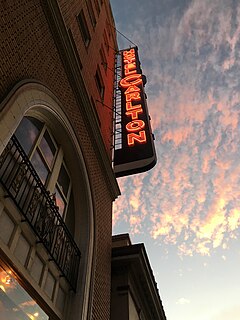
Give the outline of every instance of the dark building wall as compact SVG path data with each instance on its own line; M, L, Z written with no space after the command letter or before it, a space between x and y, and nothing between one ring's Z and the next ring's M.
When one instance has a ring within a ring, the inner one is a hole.
M128 319L133 320L137 319L166 320L165 314L156 284L144 245L142 244L138 244L132 245L128 234L119 235L113 236L112 249L112 261L111 306L111 320L122 319ZM123 316L121 319L121 313Z
M97 147L89 129L90 123L86 123L86 118L84 117L85 107L72 85L72 80L66 69L66 65L63 60L64 54L61 50L61 44L58 43L58 39L53 37L53 31L50 27L51 22L47 19L48 11L47 1L28 0L22 1L0 1L1 5L0 16L1 16L0 55L1 66L0 71L0 93L2 102L10 91L19 81L30 79L41 83L48 88L58 99L77 136L84 158L90 181L94 210L94 242L95 258L91 284L92 288L92 319L109 319L110 311L110 277L112 210L113 193L106 180L106 176L96 152ZM105 84L105 93L103 103L110 107L112 106L113 79L113 73L110 69L104 70L99 55L99 49L104 42L103 35L107 23L106 4L102 5L99 18L96 13L97 24L94 31L91 27L85 1L66 1L60 0L59 4L67 30L71 28L82 65L81 71L90 102L92 96L100 120L102 137L105 143L105 147L109 157L109 168L111 167L110 160L111 150L112 112L95 100L101 100L97 91L94 77L98 64ZM76 17L83 7L91 35L91 41L88 48L83 45ZM114 51L111 47L108 51L104 47L106 54L109 68L114 68ZM114 48L115 45L114 34L108 40ZM81 232L81 225L78 230Z
M121 269L121 267L118 271L114 270L112 273L111 294L111 320L129 320L129 294L128 290L129 286L128 275L127 267L126 266Z

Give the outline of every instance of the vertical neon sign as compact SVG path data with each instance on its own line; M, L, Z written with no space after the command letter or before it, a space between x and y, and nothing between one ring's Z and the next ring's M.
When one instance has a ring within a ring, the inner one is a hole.
M124 78L120 81L119 86L123 90L125 97L125 115L130 118L131 121L126 124L127 136L127 140L128 146L133 146L137 143L143 144L147 142L146 137L145 126L145 122L139 119L139 115L143 113L143 110L141 102L141 91L143 90L143 86L142 75L137 72L136 58L135 49L131 49L129 50L123 51L123 74Z
M121 106L122 122L122 149L115 150L114 165L115 172L117 177L145 171L154 166L156 162L155 150L152 137L146 101L146 97L144 87L146 80L142 73L138 56L138 49L136 47L130 49L121 51L121 61L122 75L119 83L119 87L121 90Z

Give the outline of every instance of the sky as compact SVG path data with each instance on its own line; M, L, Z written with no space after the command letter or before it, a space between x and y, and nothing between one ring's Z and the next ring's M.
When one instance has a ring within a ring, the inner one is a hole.
M240 1L229 0L110 0L117 29L138 46L143 72L147 78L146 92L152 127L154 133L158 162L156 166L148 172L118 179L122 195L114 202L113 234L129 232L133 243L144 243L151 263L165 311L168 320L240 320L240 314L240 189ZM132 44L118 33L119 49L128 48Z

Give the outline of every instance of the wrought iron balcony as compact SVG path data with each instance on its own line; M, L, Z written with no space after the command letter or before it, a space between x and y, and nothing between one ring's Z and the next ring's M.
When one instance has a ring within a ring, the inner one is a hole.
M37 241L42 243L50 255L50 259L54 261L60 270L62 274L67 280L74 291L76 290L78 271L80 260L80 251L62 219L54 202L38 176L35 170L15 136L12 137L7 146L0 157L0 181L10 197L23 215L24 221L28 222L37 237Z

